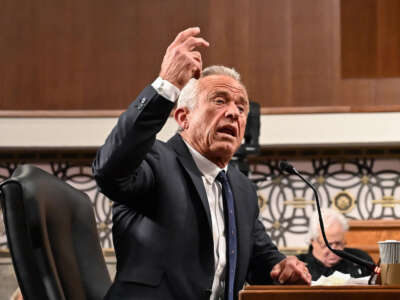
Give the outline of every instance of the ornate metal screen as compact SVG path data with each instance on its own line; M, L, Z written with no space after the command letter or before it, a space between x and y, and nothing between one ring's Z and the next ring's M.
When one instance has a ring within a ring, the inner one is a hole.
M309 161L298 161L293 164L317 189L321 203L321 207L334 207L344 214L348 219L369 219L400 218L400 160L394 159L377 160L372 158L341 161L327 159L313 159ZM261 210L260 217L275 243L280 246L304 246L307 238L309 219L316 208L315 197L312 191L301 179L294 175L283 175L277 166L278 161L267 161L253 166L253 178L256 182L259 195L259 201Z
M297 169L316 186L319 193L322 207L334 206L350 219L365 219L400 218L400 158L395 156L390 158L384 157L345 158L337 159L326 157L302 158L295 157L292 162ZM315 209L315 198L311 190L297 177L284 175L278 168L280 157L272 158L264 155L250 161L250 171L249 176L257 186L260 208L260 217L273 241L279 246L292 247L305 247L310 216ZM53 156L49 155L34 155L28 156L14 155L3 158L0 162L0 181L8 178L19 163L32 163L38 166L88 194L93 203L102 247L107 248L113 248L111 229L112 225L111 202L97 190L96 184L93 178L90 165L94 153L88 153L83 156L70 154ZM0 248L7 249L5 233L3 227L0 230Z

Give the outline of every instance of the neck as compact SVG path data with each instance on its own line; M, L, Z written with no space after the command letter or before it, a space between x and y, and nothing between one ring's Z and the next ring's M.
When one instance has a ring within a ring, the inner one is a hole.
M228 164L231 158L228 159L213 155L213 153L211 152L202 151L202 150L196 143L192 143L191 140L187 139L185 136L184 132L180 132L180 134L182 138L185 142L188 145L202 156L222 169L226 167Z

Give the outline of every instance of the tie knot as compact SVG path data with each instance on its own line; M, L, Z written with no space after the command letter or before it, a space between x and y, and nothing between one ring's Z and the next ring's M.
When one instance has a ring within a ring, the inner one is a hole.
M223 184L226 183L227 183L228 179L227 181L227 177L226 174L224 170L223 170L219 172L216 178L219 182Z

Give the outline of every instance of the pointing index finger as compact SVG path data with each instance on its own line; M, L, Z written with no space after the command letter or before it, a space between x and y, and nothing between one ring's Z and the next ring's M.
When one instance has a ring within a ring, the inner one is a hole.
M188 43L188 49L191 50L199 46L204 46L208 47L210 45L207 41L200 37L196 38L194 37L200 33L200 28L198 27L191 27L179 33L171 45L184 44Z
M176 37L174 42L181 43L183 43L187 38L191 36L195 36L199 34L200 32L200 28L198 27L190 27L180 32Z

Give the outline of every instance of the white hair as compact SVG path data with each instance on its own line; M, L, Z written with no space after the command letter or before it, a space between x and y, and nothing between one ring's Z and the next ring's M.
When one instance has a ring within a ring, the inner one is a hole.
M328 208L326 209L321 209L322 216L325 230L331 226L333 224L337 223L341 224L342 227L344 232L345 232L350 228L346 219L338 210L332 208ZM316 212L315 210L310 219L309 234L309 241L314 240L318 237L320 233L320 229L319 216L317 210Z
M180 95L177 102L177 108L186 107L191 110L197 105L198 80L191 78L181 91ZM234 69L219 65L215 65L213 66L209 66L202 71L201 79L202 78L213 75L225 75L230 77L241 83L241 77L239 73Z

